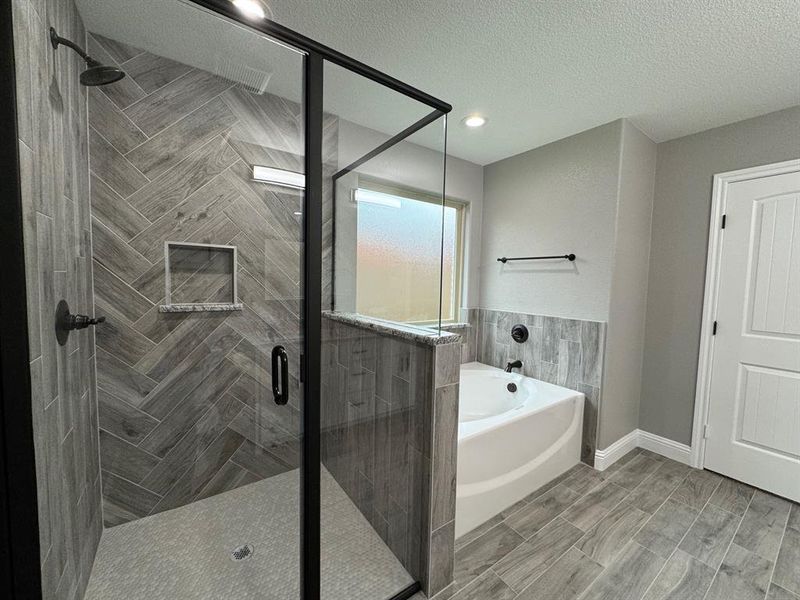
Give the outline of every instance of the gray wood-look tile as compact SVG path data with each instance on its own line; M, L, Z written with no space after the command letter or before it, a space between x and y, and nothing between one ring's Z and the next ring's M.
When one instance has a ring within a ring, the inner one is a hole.
M587 557L573 546L562 556L533 584L519 594L518 600L538 600L543 598L565 600L576 600L602 572L602 567Z
M646 512L652 513L656 511L670 494L676 489L691 470L689 467L665 458L656 472L650 477L646 479L635 488L628 499L629 503Z
M587 591L581 600L639 600L658 575L664 564L665 560L634 542L630 542L613 564L604 570Z
M614 483L629 490L633 490L646 479L660 468L661 462L640 454L630 461L611 476L608 480Z
M581 383L597 387L601 386L603 354L603 350L605 341L605 323L590 321L581 321L582 374Z
M100 429L100 450L103 457L103 466L112 472L138 485L144 478L158 463L158 458L102 429Z
M203 489L197 495L196 500L204 499L260 480L261 478L255 474L228 460Z
M609 566L617 555L628 543L645 522L649 519L650 515L623 502L616 507L598 523L588 531L580 541L576 543L576 547L595 561L605 566Z
M119 81L99 88L101 92L107 96L118 108L123 109L135 102L145 97L145 92L137 85L133 79L126 77ZM106 49L105 45L101 45L95 35L90 35L88 41L88 52L93 58L103 64L112 65L118 65L118 63Z
M101 388L98 391L98 402L100 406L99 415L99 423L100 427L125 440L134 445L138 444L157 425L158 421L107 391Z
M157 383L102 349L98 347L96 356L98 367L98 386L107 390L135 407L141 407L146 397L156 386Z
M115 475L109 472L103 471L103 484L104 510L106 521L109 525L118 524L122 520L114 520L113 515L128 516L124 520L131 520L129 516L138 517L149 515L160 499L160 497L144 488ZM112 516L111 521L107 518Z
M138 320L149 310L153 308L154 304L140 294L97 261L94 261L93 267L94 273L94 292L96 298L115 308L115 310L132 322Z
M703 600L715 575L714 569L692 557L678 549L669 559L642 600Z
M672 500L667 500L655 513L636 535L634 539L640 544L663 558L669 558L693 523L699 511L679 502Z
M766 599L767 600L798 600L800 597L792 593L778 585L774 583L771 583Z
M436 529L432 532L430 541L431 547L429 571L429 587L433 594L443 589L453 581L454 565L454 554L453 545L455 525L454 521L452 521Z
M778 556L773 577L775 583L797 595L800 596L800 529L797 529L793 526L787 526L784 535L780 550ZM797 511L797 505L794 505L794 510ZM792 525L797 524L793 520Z
M285 472L291 468L288 465L263 448L249 440L245 440L231 458L232 461L241 466L256 474L263 479Z
M566 387L570 389L575 389L580 381L582 376L582 367L581 363L582 353L581 343L560 339L559 345L558 384Z
M566 510L561 516L568 521L582 530L587 531L595 525L628 495L629 491L611 482L606 482L591 491ZM568 485L567 479L563 485Z
M145 52L143 52L124 63L124 70L145 92L149 94L189 72L192 68L187 65L159 56Z
M800 531L800 504L793 502L788 519L787 526L795 529Z
M741 519L735 515L709 504L702 511L680 544L679 548L715 569L719 567Z
M449 599L456 600L483 600L491 598L493 600L512 600L516 597L516 593L503 582L495 573L490 570L485 572L462 590L451 597L446 594L440 596L436 595L436 600L440 599L445 600Z
M519 592L535 581L563 554L577 541L582 537L583 531L562 519L558 517L528 540L519 546L494 565L493 569L508 586Z
M148 139L142 131L134 124L128 118L98 87L91 87L88 92L89 107L92 125L120 154L125 154Z
M149 178L153 180L159 177L214 139L227 132L236 120L221 100L214 99L181 119L163 131L129 153L126 157ZM195 180L208 177L207 168L193 176ZM229 148L220 148L219 151L232 152ZM176 205L163 203L160 206L172 207ZM234 155L226 154L223 159L229 159ZM185 170L180 173L191 173L191 170ZM155 214L151 211L144 214ZM215 168L212 162L211 168Z
M496 515L484 523L463 535L455 540L455 549L456 551L478 538L504 519L501 515Z
M138 233L149 225L149 221L145 218L109 186L95 175L91 175L91 191L92 215L107 226L111 231L127 242Z
M773 563L733 543L730 547L714 579L706 598L710 600L759 600L764 599L768 591L770 574L772 570Z
M710 503L738 515L744 515L755 492L755 489L743 483L730 479L725 478L720 484L709 500Z
M736 544L761 556L766 559L774 562L781 544L781 540L792 504L788 501L757 489L754 494L734 540Z
M241 445L244 440L240 434L229 429L225 429L197 459L194 463L166 494L153 509L153 512L160 512L182 505L195 498L200 491L204 488L217 472L232 456Z
M101 179L123 198L128 197L148 182L147 178L126 158L105 140L95 129L91 127L89 136L90 144L90 150L92 157L92 172Z
M460 548L455 554L454 581L459 590L476 577L484 572L495 564L524 541L520 535L504 523L500 523L472 542Z
M722 477L709 471L701 470L692 470L677 489L673 493L671 497L676 500L684 503L698 509L702 509L717 487L722 480Z
M95 332L97 345L107 350L114 349L118 358L129 364L134 364L155 347L152 342L129 325L129 321L110 306L111 305L98 297L95 302L95 311L97 316L105 317L105 321Z
M129 107L125 111L132 121L148 135L153 136L189 113L202 106L232 86L230 82L204 71L194 70L163 87Z
M434 414L432 478L433 482L432 491L431 526L434 530L455 518L456 471L457 455L459 383L437 388L434 394ZM437 366L439 359L439 354L437 348Z
M160 217L171 208L178 205L198 189L235 162L236 155L222 136L213 136L203 145L150 184L142 188L129 198L130 203L145 216L154 220ZM158 148L143 147L142 151L147 157L147 161L138 160L135 155L131 157L145 168L151 168L151 161L157 158ZM164 135L175 133L167 130ZM257 226L258 220L251 225Z
M601 483L606 479L602 473L580 463L578 468L571 474L562 481L563 485L581 494L584 494Z
M533 500L529 504L513 514L505 522L526 539L531 537L578 499L580 494L560 484Z
M94 255L96 260L125 281L132 281L146 271L150 266L149 261L139 254L95 218L92 218L92 236Z

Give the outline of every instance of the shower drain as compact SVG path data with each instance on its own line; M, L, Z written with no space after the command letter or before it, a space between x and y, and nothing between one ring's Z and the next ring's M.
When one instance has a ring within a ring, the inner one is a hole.
M254 552L254 547L250 544L247 544L236 547L230 553L230 559L235 562L246 560L252 556Z

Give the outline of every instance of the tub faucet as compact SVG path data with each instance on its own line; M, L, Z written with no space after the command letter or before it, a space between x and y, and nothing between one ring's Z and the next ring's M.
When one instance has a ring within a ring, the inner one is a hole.
M512 362L508 362L506 367L504 372L511 373L512 369L516 368L518 369L522 368L523 364L521 360L516 360Z

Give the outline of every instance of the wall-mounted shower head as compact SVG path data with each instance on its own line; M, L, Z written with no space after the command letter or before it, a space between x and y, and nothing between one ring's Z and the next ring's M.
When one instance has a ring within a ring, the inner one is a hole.
M55 29L50 27L50 41L55 50L61 45L67 46L76 52L86 63L88 68L80 74L80 83L85 86L97 86L106 85L120 80L125 77L125 73L121 69L111 66L103 65L91 57L81 48L73 42L58 35Z

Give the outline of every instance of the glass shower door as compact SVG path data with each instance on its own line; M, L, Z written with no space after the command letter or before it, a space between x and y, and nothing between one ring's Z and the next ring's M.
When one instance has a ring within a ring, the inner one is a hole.
M49 436L36 463L50 479L44 541L52 546L43 566L47 591L74 585L90 572L86 599L270 597L289 600L300 597L302 411L301 354L304 336L302 306L305 122L302 101L305 55L193 4L176 0L77 4L88 9L57 24L62 35L78 38L95 60L126 72L126 78L102 87L82 88L68 48L59 48L51 61L44 38L41 69L54 68L41 83L58 82L63 103L41 107L50 121L68 118L58 111L76 111L75 129L88 140L88 161L73 181L88 185L68 198L53 198L53 212L38 218L40 247L59 260L41 273L42 363L55 374L55 393L42 389L38 427ZM96 389L93 374L93 332L74 332L67 346L57 346L50 324L55 302L63 295L74 311L107 318L96 329ZM66 489L60 474L79 470L78 487ZM54 133L58 149L71 147L60 126ZM71 373L86 375L85 385L75 386ZM92 412L92 395L97 390L97 413ZM85 359L90 369L74 366Z

